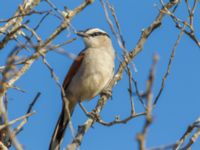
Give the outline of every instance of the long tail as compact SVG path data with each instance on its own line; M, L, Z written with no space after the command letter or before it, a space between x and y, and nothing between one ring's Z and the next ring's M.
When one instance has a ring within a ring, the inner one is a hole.
M76 105L76 103L74 102L70 102L69 100L68 109L70 113L70 116L67 112L67 110L66 110L64 105L63 104L62 110L61 112L55 128L54 131L53 135L52 136L49 148L49 150L59 150L60 148L60 146L64 137L65 132L68 124L70 120L70 118Z

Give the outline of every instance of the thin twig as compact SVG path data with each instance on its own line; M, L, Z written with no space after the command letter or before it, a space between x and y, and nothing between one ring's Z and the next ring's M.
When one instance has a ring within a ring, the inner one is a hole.
M139 149L141 150L145 150L146 148L146 139L148 130L150 125L151 125L153 117L152 116L152 111L153 107L152 100L152 91L155 75L155 71L158 60L158 56L156 55L154 55L153 62L150 70L149 77L147 81L147 83L145 95L147 105L146 110L146 117L145 122L143 128L141 132L137 134L137 138L139 145Z
M162 79L162 81L160 89L155 99L154 101L153 99L154 106L156 105L162 93L165 86L165 83L168 76L171 70L172 65L175 54L177 47L179 44L182 37L183 36L185 27L181 30L180 34L179 34L177 39L172 49L172 50L168 64L167 69Z
M34 114L36 112L31 112L23 116L9 122L5 124L1 125L0 126L0 130L1 130L12 125L21 120L25 118L27 118Z
M200 124L200 116L193 124L189 126L184 134L179 140L176 144L174 148L174 150L176 150L180 149L181 145L184 143L187 138L192 132L196 127L197 124ZM196 132L198 136L197 137L199 136L199 130Z
M141 112L143 113L136 113L129 116L124 119L120 120L122 119L118 119L120 118L118 117L117 116L115 120L110 122L106 122L99 118L98 117L97 122L105 126L112 126L118 124L125 124L131 120L137 117L146 115L146 112Z
M45 65L49 70L51 74L51 75L56 83L56 84L60 89L63 96L63 106L67 101L68 103L68 100L64 98L67 96L65 96L65 92L63 88L62 83L61 85L59 79L51 66L45 58L43 55L43 62ZM71 121L71 118L69 124L69 125L72 136L73 138L75 135L75 133L73 125ZM71 117L70 112L68 108L69 107L66 107L66 111L68 116L69 116L70 119Z
M14 134L16 135L20 133L18 132L21 132L23 128L23 126L27 123L28 119L29 118L24 118L24 119L14 130ZM32 110L36 102L39 98L41 94L42 93L38 92L33 100L29 106L27 110L26 114L29 114Z
M132 87L132 80L133 82L132 77L132 73L130 69L131 68L128 68L128 72L129 82L129 86L128 90L130 99L131 107L131 114L135 114L136 110L135 109L133 96Z

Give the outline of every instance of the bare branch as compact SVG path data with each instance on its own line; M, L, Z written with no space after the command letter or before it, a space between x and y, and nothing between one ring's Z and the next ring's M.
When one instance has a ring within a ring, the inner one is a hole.
M156 105L162 93L165 86L165 83L168 76L170 72L172 65L172 64L175 54L177 47L179 44L182 37L183 36L185 27L184 27L178 36L178 37L172 49L172 50L168 64L167 69L162 79L162 81L160 89L154 101L154 106Z
M13 124L14 124L19 121L25 118L27 118L34 114L36 112L31 112L23 116L9 122L3 125L0 125L0 130L5 129L3 128L8 127L12 125Z
M145 150L146 148L146 140L147 134L149 127L152 122L152 113L151 115L153 107L152 100L152 92L153 84L155 76L155 73L156 65L158 61L158 56L156 55L154 55L153 62L150 70L149 77L147 83L145 95L147 104L146 113L146 117L144 125L142 131L137 135L137 139L139 144L139 149L141 150Z
M176 144L174 148L174 150L176 150L180 149L182 145L188 137L196 127L196 125L200 124L200 117L191 125L190 125L184 134ZM200 135L200 131L199 131L200 129L197 130L197 131L190 140L189 142L184 149L185 149L189 148Z
M117 116L115 120L110 122L106 122L99 118L98 117L97 122L105 126L112 126L118 124L125 124L131 120L137 117L142 116L147 114L144 112L140 113L136 113L131 115L124 119L120 120L119 116L118 118Z
M24 118L22 122L14 129L14 135L16 135L21 131L22 131L24 125L27 123L28 119L27 117L25 118ZM32 110L34 105L35 105L36 102L39 98L41 94L42 93L38 92L33 100L29 106L29 107L26 114L30 114Z

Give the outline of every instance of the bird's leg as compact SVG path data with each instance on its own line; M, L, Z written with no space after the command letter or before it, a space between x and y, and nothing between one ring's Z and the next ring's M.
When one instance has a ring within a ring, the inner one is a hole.
M81 102L79 102L79 105L80 107L86 115L87 117L97 120L100 118L99 114L95 113L97 112L91 111L93 112L88 112Z
M100 95L105 95L109 97L111 97L112 100L112 89L110 88L106 88L104 89L103 89Z
M79 104L80 107L87 116L88 116L89 113L80 101Z
M89 112L87 116L95 120L100 120L100 115L98 114L93 110L94 111Z

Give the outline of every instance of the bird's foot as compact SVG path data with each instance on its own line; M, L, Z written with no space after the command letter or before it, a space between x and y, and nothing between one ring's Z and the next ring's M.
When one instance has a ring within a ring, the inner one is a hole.
M105 95L109 97L113 96L112 95L112 89L106 88L108 89L104 89L101 93L101 95Z
M88 112L84 106L83 107L82 103L79 103L80 106L83 111L86 115L87 117L97 120L100 118L99 113L98 115L95 111L89 112Z
M93 111L88 113L87 112L87 116L90 118L94 119L95 120L99 120L100 119L100 115L97 113Z

